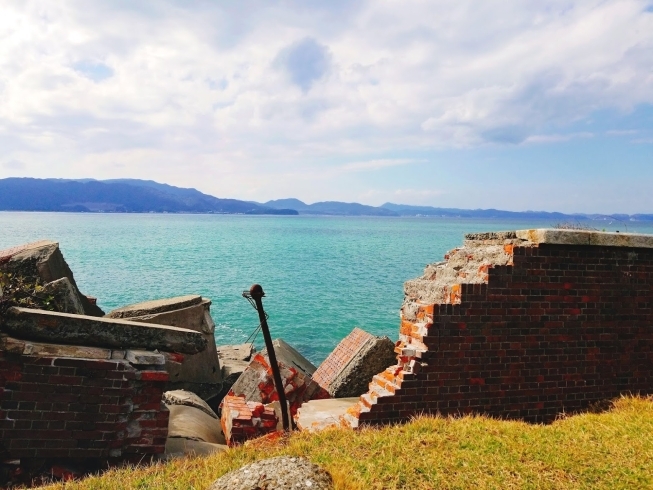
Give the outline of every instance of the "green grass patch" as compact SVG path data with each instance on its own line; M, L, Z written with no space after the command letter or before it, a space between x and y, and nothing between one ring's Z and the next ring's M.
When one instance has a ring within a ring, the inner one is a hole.
M303 456L327 469L334 478L337 489L513 489L588 489L653 488L653 399L627 397L616 400L609 411L598 414L587 413L562 419L550 425L532 425L520 422L500 421L479 416L458 418L420 417L407 424L356 431L336 429L315 434L295 433L280 441L259 440L220 454L203 458L190 458L134 469L118 469L77 482L50 486L51 489L81 490L100 489L205 489L218 477L249 462L279 455Z

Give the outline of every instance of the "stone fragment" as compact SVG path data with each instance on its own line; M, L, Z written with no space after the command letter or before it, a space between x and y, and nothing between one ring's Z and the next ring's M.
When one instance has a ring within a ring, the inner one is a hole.
M239 469L226 474L219 478L210 486L208 490L246 490L259 489L263 490L284 489L297 489L326 490L333 488L333 480L328 472L304 458L283 456L258 461L244 466Z
M57 299L60 306L60 311L64 313L69 313L81 315L85 315L85 311L79 291L73 285L67 277L62 277L62 278L48 283L43 286L45 292L51 294Z
M149 351L137 350L127 350L125 354L125 359L129 362L134 365L165 365L165 359L163 355L159 353Z
M327 428L336 427L351 427L345 417L347 411L359 402L359 397L351 397L349 398L340 398L317 400L312 400L303 404L299 409L295 421L298 429L304 431L319 431Z
M87 297L80 293L75 281L73 275L60 250L57 242L44 240L0 251L0 271L16 273L30 280L40 280L41 284L47 284L65 277L76 292L86 315L93 316L103 316L104 312L95 304L89 301Z
M163 400L166 405L179 405L190 406L201 410L216 420L219 418L206 402L197 395L195 393L184 390L175 390L171 391L168 391L163 394Z
M342 340L334 350L313 374L313 379L334 398L342 398L359 396L368 391L368 386L374 376L388 367L396 363L396 354L394 350L394 344L388 337L376 337L356 327L346 338Z
M262 436L277 431L278 419L277 415L273 407L266 407L261 402L246 401L243 397L235 396L226 396L223 401L222 409L221 424L226 441L229 446L245 442L247 440Z
M133 347L150 350L161 350L186 353L196 353L206 349L207 342L200 333L181 328L134 322L116 319L109 319L14 307L9 309L4 328L7 332L20 338L48 342L121 349Z
M225 444L225 438L222 431L220 420L193 406L179 405L174 404L170 405L166 404L169 412L168 438L180 438L205 442L216 444Z
M120 308L109 313L106 317L127 319L132 321L171 326L193 330L202 334L207 343L207 349L194 355L186 355L182 362L171 360L166 360L166 369L170 373L171 381L168 389L183 389L196 393L206 400L214 397L223 390L222 379L222 373L215 343L214 334L215 325L210 314L211 301L196 295L189 295L180 297L150 301Z
M290 405L291 414L294 415L301 404L311 399L329 398L328 392L319 386L311 377L315 371L315 367L293 348L281 339L276 339L273 343L287 400ZM260 353L256 354L246 369L228 393L232 396L243 396L246 400L265 404L279 400L266 350Z

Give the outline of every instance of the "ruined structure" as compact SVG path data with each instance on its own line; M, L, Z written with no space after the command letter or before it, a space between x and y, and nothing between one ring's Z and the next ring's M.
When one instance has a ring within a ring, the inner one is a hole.
M343 418L351 425L402 421L420 413L462 414L471 412L534 422L550 422L560 413L582 410L595 402L628 393L653 394L653 236L581 231L539 229L513 232L468 234L463 246L448 253L444 261L427 266L423 277L406 282L404 303L401 312L400 340L396 347L399 362L374 377L369 389Z
M197 394L203 399L208 400L219 394L222 388L222 374L214 337L215 325L210 314L211 301L198 295L187 295L178 297L144 302L116 309L106 315L107 318L124 319L137 322L181 327L201 333L206 341L207 348L195 354L182 356L166 356L166 369L170 376L170 381L167 386L167 390L187 390Z

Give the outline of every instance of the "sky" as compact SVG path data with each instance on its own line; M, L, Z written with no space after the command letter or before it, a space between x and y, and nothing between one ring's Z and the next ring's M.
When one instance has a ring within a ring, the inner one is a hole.
M653 0L418 0L263 0L64 0L60 1L0 0L0 177L69 178L141 178L199 190L220 197L261 201L295 196L308 203L333 200L379 205L386 202L444 207L603 213L653 213Z

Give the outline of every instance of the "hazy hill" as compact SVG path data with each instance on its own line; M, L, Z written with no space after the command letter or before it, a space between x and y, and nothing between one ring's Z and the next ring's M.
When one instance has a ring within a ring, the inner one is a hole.
M90 180L70 180L19 178L0 179L0 210L27 211L121 212L167 212L172 213L185 212L196 213L297 214L295 210L283 209L274 209L243 201L217 198L202 193L194 189L184 189L153 182L127 179L109 182Z
M291 198L269 201L261 205L278 209L288 207L296 210L301 214L326 215L355 216L399 216L399 214L389 209L365 205L357 203L348 203L333 201L318 202L313 204L308 205L298 199Z

